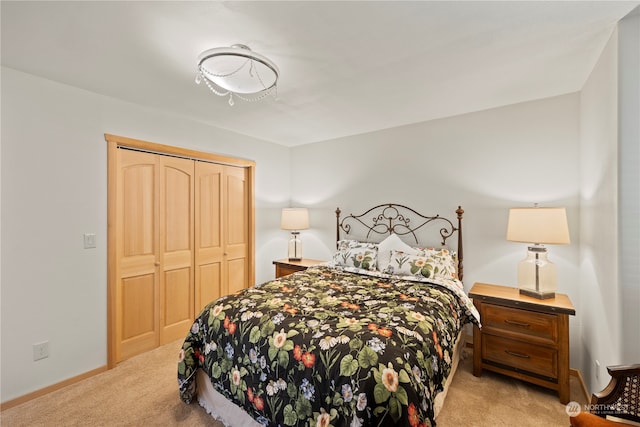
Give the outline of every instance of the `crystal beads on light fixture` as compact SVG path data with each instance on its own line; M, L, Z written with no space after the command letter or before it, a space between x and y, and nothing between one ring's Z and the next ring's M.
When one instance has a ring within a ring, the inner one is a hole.
M195 79L196 84L204 82L213 93L219 96L229 96L229 105L234 106L234 96L245 101L257 101L271 94L277 95L277 83L279 76L279 69L272 61L260 54L253 52L248 46L241 44L235 44L230 47L209 49L198 56L198 73Z

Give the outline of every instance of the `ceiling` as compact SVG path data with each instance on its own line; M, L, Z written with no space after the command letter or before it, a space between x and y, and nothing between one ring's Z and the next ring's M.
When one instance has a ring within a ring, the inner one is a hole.
M288 146L327 140L578 91L586 80L618 20L640 3L636 1L541 1L537 2L377 1L336 2L332 1L174 1L68 1L2 1L1 6L1 61L4 66L105 95L185 117L256 138ZM276 99L269 97L258 102L237 101L233 107L202 85L195 85L196 57L204 50L241 43L276 62L281 72Z

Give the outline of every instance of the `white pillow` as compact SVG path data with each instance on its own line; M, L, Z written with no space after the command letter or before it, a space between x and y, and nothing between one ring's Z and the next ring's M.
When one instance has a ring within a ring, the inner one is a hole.
M392 251L399 251L409 255L417 255L419 251L405 243L396 234L392 234L378 244L377 267L379 271L385 271L389 265L391 258Z

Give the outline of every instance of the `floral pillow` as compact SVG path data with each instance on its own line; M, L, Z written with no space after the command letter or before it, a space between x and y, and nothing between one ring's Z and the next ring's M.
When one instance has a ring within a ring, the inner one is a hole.
M436 279L457 279L456 266L452 253L446 249L434 250L436 249L423 249L416 255L410 254L400 251L392 251L390 262L385 272L390 274L401 275L406 275Z
M339 247L337 251L332 258L331 265L343 267L353 267L366 270L375 270L377 265L377 247L366 244L361 246L349 247Z
M431 257L438 259L440 263L446 266L454 272L457 272L458 260L457 251L452 251L446 248L437 249L431 248L415 248L419 251L418 255L422 256ZM457 275L452 277L457 278Z

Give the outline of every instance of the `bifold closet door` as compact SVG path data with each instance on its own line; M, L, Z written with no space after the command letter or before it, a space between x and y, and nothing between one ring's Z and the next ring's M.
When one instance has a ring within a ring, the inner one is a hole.
M219 297L249 287L249 270L251 266L249 255L250 241L249 215L250 199L248 169L239 167L196 161L196 194L195 198L196 208L196 254L195 258L196 278L196 314L210 302Z
M197 314L207 304L222 295L223 267L223 242L222 223L223 211L222 207L223 197L224 165L195 161L195 221L196 225L195 242L196 247L195 254L195 268L196 272L195 283L195 310Z
M194 296L193 287L194 274L193 265L193 187L194 161L125 149L117 149L118 160L116 214L117 258L115 300L116 361L123 360L185 335L192 321Z
M205 305L221 296L254 285L255 223L254 196L255 162L164 145L108 134L104 134L108 145L108 187L107 304L108 366L112 368L121 361L186 336L196 316Z
M193 266L194 248L194 160L158 155L161 166L159 223L160 224L159 267L161 272L160 279L160 345L164 344L185 336L194 319L194 270Z
M116 356L119 361L156 347L159 342L159 324L158 320L159 288L158 250L159 232L159 181L160 171L157 156L149 153L118 149L117 154L118 161L116 214L117 234L117 282L115 299L116 317Z
M196 301L195 308L196 314L207 304L220 296L235 292L249 286L250 252L249 216L250 204L250 191L247 168L196 161L195 170L195 197L196 243L195 261L196 277L195 282Z
M249 279L250 262L249 255L250 240L249 223L250 195L247 170L244 168L225 166L224 219L224 226L223 230L225 238L225 269L224 274L226 287L222 290L224 294L233 293L250 286Z

